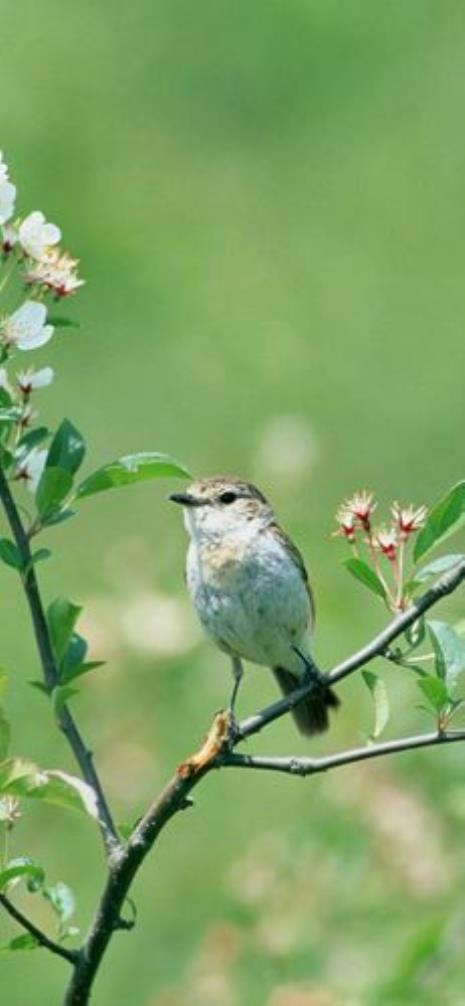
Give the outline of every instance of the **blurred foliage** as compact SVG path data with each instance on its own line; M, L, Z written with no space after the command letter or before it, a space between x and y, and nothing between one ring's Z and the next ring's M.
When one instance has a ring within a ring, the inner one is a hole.
M2 22L2 147L20 191L61 226L89 284L69 313L80 317L81 329L64 329L45 352L60 377L47 396L50 423L68 414L90 441L89 470L125 452L160 449L180 458L198 475L230 470L260 481L310 562L319 608L316 657L324 666L366 639L384 617L376 599L368 600L339 567L337 546L328 544L334 507L344 495L368 483L383 498L430 502L463 475L464 253L463 4L413 0L407 5L307 0L235 1L138 0L128 4L6 2ZM210 1006L436 1006L457 1006L463 1000L463 907L465 804L460 752L450 750L421 754L307 781L221 774L198 791L195 808L172 823L135 886L139 922L133 933L117 935L96 989L95 1006ZM181 585L185 535L160 486L147 484L83 506L78 519L43 536L58 553L39 570L48 600L62 592L85 606L91 656L111 663L86 679L74 706L94 749L121 821L132 820L174 767L195 745L230 688L222 657L199 640ZM12 677L6 704L14 725L13 748L43 765L74 770L43 697L26 683L38 673L20 587L7 567L1 569L2 658ZM38 805L17 825L14 855L32 851L52 881L62 880L79 892L76 920L86 926L104 869L91 823ZM4 1000L19 1006L32 982L36 1002L60 1002L65 965L38 951L1 957ZM370 727L369 696L359 680L341 686L344 705L326 748L357 741ZM422 723L413 681L391 667L384 673L398 731ZM308 750L286 722L253 743L261 751ZM266 673L250 671L241 697L242 709L251 709L275 694ZM448 606L453 617L463 617L463 599L457 595ZM38 921L50 925L50 907L37 906ZM2 941L12 931L2 917Z

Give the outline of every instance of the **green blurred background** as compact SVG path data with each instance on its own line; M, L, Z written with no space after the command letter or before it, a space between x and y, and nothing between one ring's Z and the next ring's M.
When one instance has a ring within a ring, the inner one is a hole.
M429 503L463 473L465 252L464 4L410 0L409 4L324 0L197 0L137 0L130 4L26 0L2 5L1 144L19 191L19 212L40 208L64 230L65 245L80 258L87 285L68 309L82 324L78 334L64 332L34 358L57 368L57 384L41 397L42 418L53 423L67 413L90 440L88 470L121 453L140 449L170 451L198 474L234 471L260 482L307 558L314 578L319 616L315 653L323 667L348 653L384 622L383 612L341 568L342 544L330 542L334 509L342 497L366 484L386 506L392 498ZM465 798L462 751L450 749L347 769L310 781L227 773L213 777L197 792L195 809L172 822L134 887L140 922L132 935L117 934L96 986L95 1006L388 1006L464 1004L463 910ZM180 760L193 749L229 690L226 661L201 640L181 582L185 539L179 514L166 503L169 482L150 484L83 503L78 519L43 535L55 556L40 571L46 597L64 593L87 608L82 624L96 657L108 657L109 666L85 680L73 707L92 745L120 821L133 821ZM14 724L14 750L48 767L73 767L43 697L26 683L39 673L23 601L11 571L0 571L2 610L1 660L11 673L7 707ZM31 807L16 830L13 852L33 854L51 879L69 882L78 894L78 924L87 926L104 870L93 826L64 811ZM2 1000L10 1006L60 1003L67 965L37 951L1 957ZM311 752L357 743L370 729L370 703L359 678L340 686L344 704L330 738L311 745ZM389 669L385 673L393 708L392 734L425 726L413 681ZM286 721L249 745L250 749L279 753L309 751ZM251 670L242 691L241 710L252 710L276 694L266 672ZM455 596L446 609L454 618L463 616L463 597ZM28 902L43 925L50 924L46 908ZM13 931L0 919L3 939Z

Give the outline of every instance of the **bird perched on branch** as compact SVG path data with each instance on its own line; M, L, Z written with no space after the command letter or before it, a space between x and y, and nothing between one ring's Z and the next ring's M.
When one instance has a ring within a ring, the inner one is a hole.
M184 492L171 494L170 499L183 507L185 524L190 537L186 569L187 584L198 615L207 634L219 648L231 657L234 685L230 706L232 716L243 671L242 659L271 668L284 696L308 682L312 686L309 692L291 711L302 734L310 735L323 731L328 727L328 709L339 705L338 699L314 664L310 655L309 640L314 621L314 606L306 569L300 552L278 523L270 505L259 489L249 482L228 475L197 480Z

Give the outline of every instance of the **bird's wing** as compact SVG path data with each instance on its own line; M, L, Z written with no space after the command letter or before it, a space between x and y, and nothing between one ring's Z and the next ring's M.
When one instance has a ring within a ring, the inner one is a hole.
M315 618L315 605L312 591L310 585L307 571L304 560L300 551L291 539L283 529L277 522L273 522L269 527L273 532L284 548L291 556L295 563L300 573L308 595L311 613L310 618L312 628Z

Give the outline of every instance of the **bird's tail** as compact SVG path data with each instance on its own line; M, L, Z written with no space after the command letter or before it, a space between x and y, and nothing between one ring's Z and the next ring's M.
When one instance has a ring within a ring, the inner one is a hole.
M300 732L307 736L323 732L329 727L329 708L336 708L340 705L340 701L332 689L325 683L323 675L315 676L312 690L301 701L292 708L291 713ZM283 668L278 667L273 669L274 676L284 696L297 689L303 684L302 678Z

